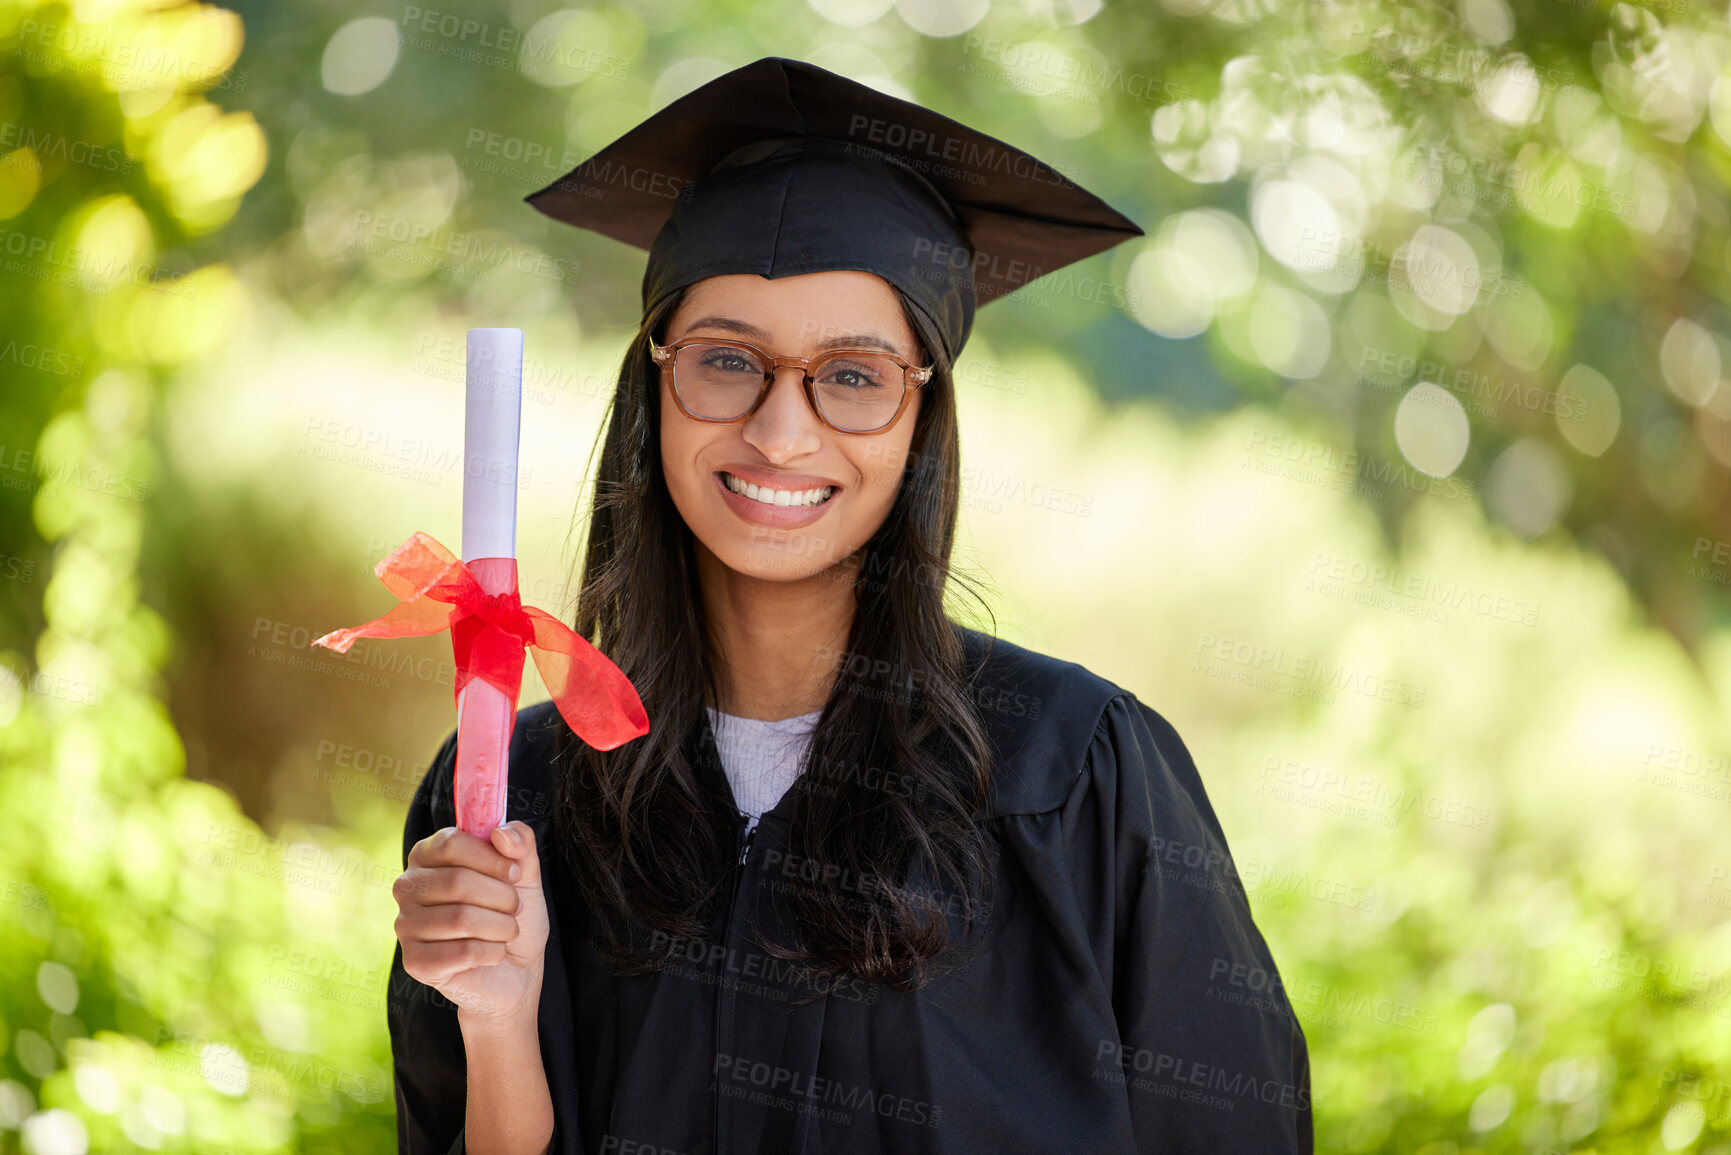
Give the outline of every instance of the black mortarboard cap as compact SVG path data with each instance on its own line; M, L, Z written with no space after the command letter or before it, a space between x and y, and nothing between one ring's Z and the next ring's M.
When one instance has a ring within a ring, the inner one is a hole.
M937 325L953 361L971 330L975 308L1057 269L1144 232L1105 202L1028 153L935 112L797 59L767 57L716 78L666 106L526 201L545 214L650 251L642 287L645 312L675 290L708 276L748 272L771 278L837 269L871 271L903 291Z

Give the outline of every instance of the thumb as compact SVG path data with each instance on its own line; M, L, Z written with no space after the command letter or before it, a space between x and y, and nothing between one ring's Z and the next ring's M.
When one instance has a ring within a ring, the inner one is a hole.
M520 820L513 820L503 826L490 831L490 841L499 852L514 861L521 870L521 875L513 884L520 887L541 887L540 863L534 831L529 825Z

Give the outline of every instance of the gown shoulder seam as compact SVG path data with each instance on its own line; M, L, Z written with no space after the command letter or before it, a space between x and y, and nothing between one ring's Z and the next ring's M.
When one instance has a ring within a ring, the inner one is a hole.
M1133 710L1137 701L1132 692L1119 688L1102 702L1088 741L1075 765L1067 770L1068 782L1060 797L1051 804L1032 809L1026 808L991 812L983 820L990 822L1010 818L1036 817L1060 811L1070 804L1078 789L1084 788L1095 745L1099 742L1107 724L1108 715L1115 704L1122 702L1126 708Z

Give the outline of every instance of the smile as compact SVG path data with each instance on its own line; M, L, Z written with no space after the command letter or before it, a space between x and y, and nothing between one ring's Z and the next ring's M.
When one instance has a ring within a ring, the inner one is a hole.
M820 505L829 500L835 491L834 486L794 491L773 489L745 481L722 470L720 474L723 483L730 491L740 496L765 505L783 507L810 507Z

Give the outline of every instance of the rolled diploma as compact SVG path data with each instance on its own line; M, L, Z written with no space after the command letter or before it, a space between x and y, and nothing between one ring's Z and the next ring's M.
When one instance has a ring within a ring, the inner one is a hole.
M462 560L467 564L486 558L515 559L516 480L520 431L523 330L508 328L475 328L467 333L464 478L463 483ZM458 742L455 775L457 823L460 829L482 838L505 821L509 739L513 720L511 699L494 686L477 678L465 686L458 699ZM515 578L515 565L482 562L471 567L480 585L490 595L507 592Z

